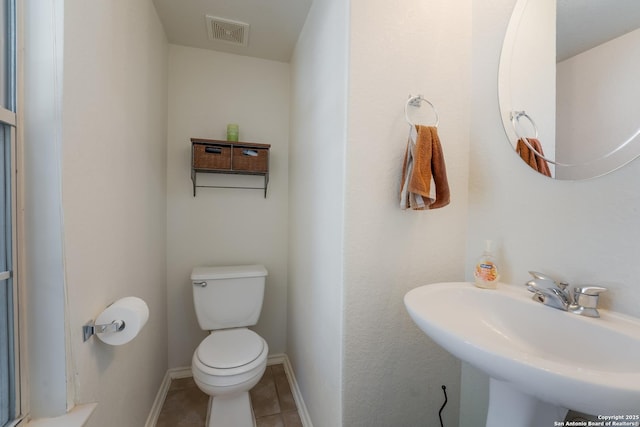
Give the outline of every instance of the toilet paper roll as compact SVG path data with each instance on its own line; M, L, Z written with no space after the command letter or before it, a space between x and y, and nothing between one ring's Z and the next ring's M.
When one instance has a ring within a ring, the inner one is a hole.
M100 325L110 324L115 321L124 321L124 327L121 331L98 333L96 334L99 339L109 345L122 345L134 339L146 323L149 316L149 310L145 301L137 297L126 297L116 301L106 308L96 319L95 324Z

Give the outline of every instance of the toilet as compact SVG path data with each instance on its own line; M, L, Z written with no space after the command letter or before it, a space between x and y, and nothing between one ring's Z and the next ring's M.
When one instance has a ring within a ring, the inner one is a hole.
M191 278L196 316L200 327L211 332L198 346L192 358L192 370L194 381L201 390L210 396L207 427L252 427L256 425L250 400L249 391L261 378L266 368L268 349L265 339L246 327L257 324L262 307L267 269L261 265L245 265L241 266L209 267L197 267L192 270Z

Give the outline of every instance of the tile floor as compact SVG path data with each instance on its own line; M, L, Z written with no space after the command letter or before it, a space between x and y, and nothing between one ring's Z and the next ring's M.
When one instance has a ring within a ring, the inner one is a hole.
M302 425L283 365L278 364L267 366L265 373L258 384L249 391L256 420L257 427L302 427ZM155 427L205 427L209 397L198 389L191 377L172 381L157 422Z

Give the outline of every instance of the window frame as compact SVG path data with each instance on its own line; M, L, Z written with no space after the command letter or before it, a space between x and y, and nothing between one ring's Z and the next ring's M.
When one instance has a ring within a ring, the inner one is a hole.
M20 247L18 243L23 233L21 217L23 210L20 206L21 201L19 184L22 180L18 177L21 172L20 162L21 156L21 129L18 125L20 116L18 112L20 105L18 101L22 93L18 78L21 68L21 62L18 54L21 28L20 21L22 4L22 0L7 0L7 15L12 17L7 22L7 62L6 66L7 78L7 95L6 106L0 106L0 123L9 127L10 149L10 169L9 173L11 194L11 264L10 273L12 289L13 317L13 370L14 378L13 391L14 395L13 404L13 420L9 420L4 427L11 427L19 425L24 419L26 404L26 375L24 374L25 358L23 333L24 313L22 305L23 297L23 290L20 285Z

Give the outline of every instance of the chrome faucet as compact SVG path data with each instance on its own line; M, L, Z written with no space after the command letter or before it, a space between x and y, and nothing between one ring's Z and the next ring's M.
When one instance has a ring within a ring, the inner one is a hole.
M551 278L541 273L530 271L529 274L534 278L526 283L527 289L534 293L533 300L544 304L554 308L573 313L590 317L600 317L597 308L599 294L608 289L597 286L586 286L570 288L567 282L557 282Z

